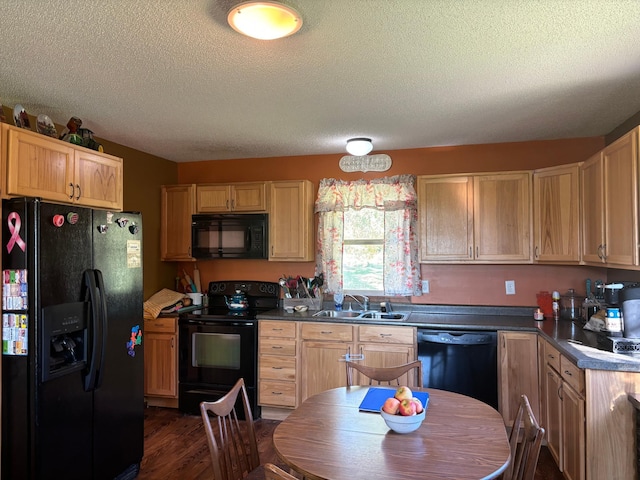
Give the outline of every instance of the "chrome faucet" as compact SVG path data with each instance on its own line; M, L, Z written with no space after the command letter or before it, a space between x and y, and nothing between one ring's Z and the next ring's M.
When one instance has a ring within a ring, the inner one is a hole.
M364 295L357 295L361 297L362 297L362 301L359 301L354 295L350 294L346 294L344 295L353 298L364 311L369 310L369 297L368 297Z

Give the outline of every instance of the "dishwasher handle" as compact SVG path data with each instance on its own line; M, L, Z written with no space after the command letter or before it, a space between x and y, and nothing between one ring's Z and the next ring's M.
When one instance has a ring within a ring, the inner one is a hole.
M497 345L497 336L496 332L477 332L455 331L444 331L418 330L418 343L433 343L444 344L467 345Z

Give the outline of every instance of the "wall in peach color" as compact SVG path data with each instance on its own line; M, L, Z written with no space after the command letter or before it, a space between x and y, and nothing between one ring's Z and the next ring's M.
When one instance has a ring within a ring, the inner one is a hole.
M415 175L516 170L526 170L582 161L604 147L604 137L575 139L399 150L373 153L388 153L394 163L387 172L347 173L341 171L338 164L342 154L178 163L178 183L200 183L308 179L317 187L321 178L337 178L345 180L368 179L403 174ZM422 265L423 278L430 280L432 294L412 298L412 302L434 304L535 305L535 293L544 290L575 288L584 292L584 278L604 278L607 270L575 267L526 265ZM204 287L210 281L231 279L275 281L283 274L313 276L315 267L314 262L295 263L260 260L212 260L198 262ZM504 280L516 280L516 295L505 295ZM191 276L194 264L184 263L177 266L177 273L182 273L183 267Z

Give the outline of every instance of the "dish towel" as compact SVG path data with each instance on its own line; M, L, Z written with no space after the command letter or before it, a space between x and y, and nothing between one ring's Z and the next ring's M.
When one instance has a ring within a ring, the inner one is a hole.
M153 318L157 318L158 316L164 308L172 306L181 301L184 296L184 294L166 288L161 290L144 302L144 310L145 314Z

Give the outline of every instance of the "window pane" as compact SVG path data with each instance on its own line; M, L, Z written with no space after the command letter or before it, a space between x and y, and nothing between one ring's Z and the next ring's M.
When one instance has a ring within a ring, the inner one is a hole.
M384 211L366 208L359 210L346 210L344 214L344 239L349 240L384 239Z
M351 245L343 245L343 287L345 291L356 290L372 290L383 291L383 245Z

